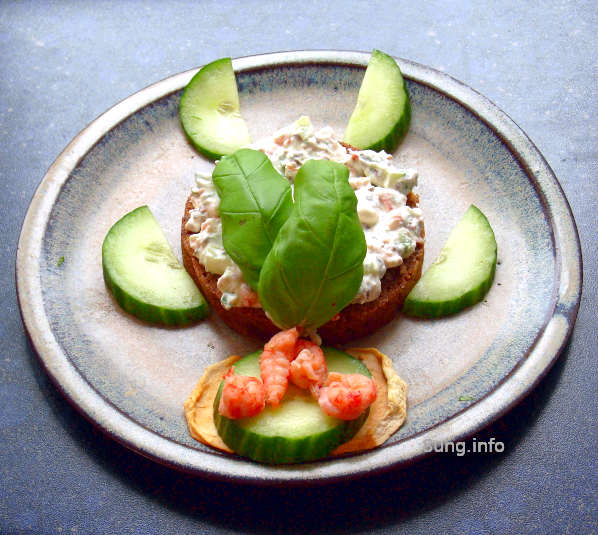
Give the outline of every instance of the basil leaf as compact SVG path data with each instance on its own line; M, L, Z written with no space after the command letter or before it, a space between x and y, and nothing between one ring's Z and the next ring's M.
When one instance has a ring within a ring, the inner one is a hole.
M249 149L241 149L230 155L223 157L215 168L212 176L220 201L219 213L222 221L223 235L223 246L232 259L241 269L244 279L252 288L257 289L260 270L278 232L290 214L292 207L292 196L289 182L276 171L267 157L261 152Z
M301 167L294 181L294 191L295 203L291 215L278 234L271 250L264 262L259 278L258 293L262 306L275 324L284 329L296 326L315 328L325 323L352 301L358 290L363 276L363 262L366 252L366 242L356 211L357 199L348 181L348 170L344 165L324 160L309 160Z

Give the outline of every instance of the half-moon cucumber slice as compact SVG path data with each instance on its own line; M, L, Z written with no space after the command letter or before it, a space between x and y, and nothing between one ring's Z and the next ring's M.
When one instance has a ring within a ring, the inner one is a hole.
M455 313L482 300L491 286L495 273L497 258L497 246L494 233L485 215L472 204L451 232L439 255L410 292L404 303L403 312L408 315L420 317L438 317Z
M251 142L246 124L241 116L237 86L231 58L222 58L206 65L197 72L185 88L181 97L179 108L179 113L182 126L187 136L196 149L209 158L218 159L224 155L232 153Z
M348 123L343 139L345 143L362 150L369 149L377 151L384 150L390 153L396 149L400 140L406 133L410 124L411 110L407 89L399 67L392 57L378 50L374 50L369 61L358 95L357 103Z
M124 216L113 225L105 237L102 247L102 264L105 283L119 305L126 311L144 321L166 325L179 326L198 321L208 313L208 306L204 298L191 278L173 253L162 230L148 207L142 206Z

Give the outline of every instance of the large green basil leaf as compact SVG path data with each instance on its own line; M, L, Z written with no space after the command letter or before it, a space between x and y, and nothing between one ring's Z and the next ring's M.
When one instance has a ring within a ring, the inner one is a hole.
M244 279L252 288L257 289L261 267L281 227L287 219L292 209L292 196L289 182L276 171L267 157L261 152L249 149L240 149L233 154L223 157L214 169L212 178L220 198L219 212L222 221L223 237L223 246L232 259L241 269Z
M259 278L258 293L262 306L275 324L282 328L297 326L316 328L326 322L352 301L360 286L363 275L363 262L366 252L366 242L356 211L357 198L348 182L348 170L344 165L324 160L309 160L301 167L294 181L294 206L290 216L277 235L272 248L265 260Z

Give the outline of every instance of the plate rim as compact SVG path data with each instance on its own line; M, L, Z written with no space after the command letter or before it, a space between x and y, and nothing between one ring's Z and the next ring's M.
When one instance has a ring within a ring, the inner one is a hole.
M480 93L445 73L409 60L395 57L406 79L428 86L461 105L497 135L517 160L533 185L547 213L555 251L555 287L551 310L527 353L491 392L447 420L385 448L379 448L345 458L274 468L231 456L197 450L162 436L130 419L89 384L57 343L44 312L39 261L39 257L49 216L62 187L72 171L95 144L114 127L149 104L183 88L200 67L169 76L127 97L104 112L73 138L50 167L35 191L24 218L17 248L15 272L18 304L25 330L38 359L56 387L83 416L119 443L162 464L213 479L250 483L277 485L322 483L384 471L411 463L431 453L425 451L424 441L456 441L473 435L503 415L526 396L548 372L561 353L571 335L581 300L582 276L582 257L578 232L570 206L554 173L536 146L510 117ZM233 59L233 68L238 72L292 65L325 64L366 68L370 52L330 50L300 50L254 55ZM394 449L389 462L388 448Z

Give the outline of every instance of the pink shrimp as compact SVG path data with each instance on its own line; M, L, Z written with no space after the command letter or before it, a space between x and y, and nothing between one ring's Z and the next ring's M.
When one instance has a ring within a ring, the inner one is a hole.
M403 217L400 209L394 209L389 213L389 217L388 230L396 230L403 222Z
M247 285L248 284L242 283L239 289L239 298L240 302L239 306L248 307L259 307L260 305L259 298L257 292Z
M323 411L328 415L345 420L351 420L356 418L373 403L376 398L376 386L373 380L361 374L343 374L332 372L328 376L326 382L319 392L318 402Z
M295 357L295 347L299 334L298 328L293 328L288 330L279 332L271 338L269 342L265 344L263 352L260 357L260 368L261 376L266 392L266 403L273 406L278 406L288 387L288 382L290 374L290 363Z
M266 390L263 383L259 378L239 375L235 375L234 366L224 375L224 383L218 409L219 413L224 416L233 419L253 416L261 412L265 406Z
M379 195L379 199L384 208L387 212L392 210L394 207L392 200L391 195L387 193L383 193Z
M326 363L322 349L316 344L307 340L298 340L295 349L296 356L290 365L290 380L297 386L304 389L309 389L313 396L317 399L320 387L323 385L326 379L327 371Z

